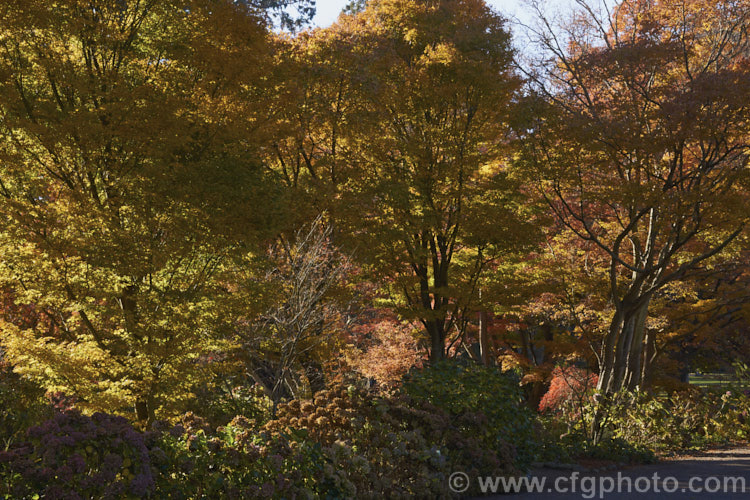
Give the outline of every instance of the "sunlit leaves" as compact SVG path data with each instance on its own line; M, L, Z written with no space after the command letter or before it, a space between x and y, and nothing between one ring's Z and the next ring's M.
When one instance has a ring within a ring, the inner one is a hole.
M314 32L294 42L293 52L311 77L300 90L294 134L275 152L279 168L295 189L304 188L317 203L330 211L345 244L350 247L406 318L422 321L436 357L442 356L445 337L463 331L464 316L471 301L476 299L476 278L492 260L522 241L513 183L507 180L498 161L502 155L511 99L520 82L510 68L512 54L504 21L479 1L441 2L412 2L386 0L369 2L366 9L355 16L344 16L330 28Z
M594 264L613 307L612 322L600 353L601 386L618 389L625 372L632 389L640 383L646 321L644 313L650 302L672 281L681 280L702 266L710 266L742 232L748 221L747 167L750 135L747 117L748 81L748 7L745 2L703 1L675 2L625 1L617 5L610 18L597 18L592 8L560 26L567 43L564 47L552 31L539 38L554 64L543 63L529 74L536 120L524 126L520 166L526 170L561 224L595 255L587 270ZM617 371L619 379L611 384L609 376ZM730 18L717 15L731 11Z
M226 308L229 282L236 277L236 268L268 229L277 213L273 184L265 180L256 151L267 131L259 130L268 113L269 83L265 78L272 60L266 27L255 11L232 1L69 2L11 2L1 6L0 55L1 132L6 139L0 147L2 192L0 242L3 254L1 284L12 289L17 304L33 304L51 327L21 328L6 319L2 340L17 369L56 389L79 396L80 407L126 412L137 402L139 419L152 419L157 411L168 415L204 374L198 358L202 352L226 348Z

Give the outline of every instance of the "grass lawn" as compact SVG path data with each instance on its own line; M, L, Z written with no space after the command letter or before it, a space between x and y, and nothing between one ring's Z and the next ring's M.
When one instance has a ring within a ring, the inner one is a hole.
M689 376L689 383L701 387L720 387L738 384L738 380L733 374L719 373L700 373L702 374L691 373Z

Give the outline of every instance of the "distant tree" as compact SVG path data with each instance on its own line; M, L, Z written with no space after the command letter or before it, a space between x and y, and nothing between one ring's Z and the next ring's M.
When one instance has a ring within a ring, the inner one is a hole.
M350 367L360 374L375 381L382 388L390 389L398 386L408 371L414 367L421 367L426 358L418 342L420 325L416 323L409 324L398 320L393 314L385 309L372 309L361 314L350 333L348 347L344 352L346 366Z
M343 13L349 15L355 15L360 13L365 10L367 6L368 0L350 0L346 6L342 10Z

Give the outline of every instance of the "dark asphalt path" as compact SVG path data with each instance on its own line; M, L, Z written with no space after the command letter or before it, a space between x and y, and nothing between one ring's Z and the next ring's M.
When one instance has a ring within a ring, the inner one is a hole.
M575 500L594 498L612 500L639 499L711 500L736 499L750 499L750 447L708 451L695 455L675 458L649 465L624 468L620 471L610 471L593 474L584 472L578 473L574 481L572 471L548 470L531 471L531 477L544 478L545 482L542 492L508 494L489 497L498 500L530 500L534 499ZM559 487L559 491L555 491L556 480ZM621 491L617 492L618 480ZM628 492L628 482L631 486Z

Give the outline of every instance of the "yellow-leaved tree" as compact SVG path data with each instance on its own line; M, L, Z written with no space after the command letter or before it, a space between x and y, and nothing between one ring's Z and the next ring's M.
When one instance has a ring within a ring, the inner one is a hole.
M287 118L288 136L269 155L295 193L303 193L316 210L327 210L334 224L336 241L353 253L368 275L383 285L383 294L404 319L422 322L424 339L434 361L443 358L462 338L479 305L478 280L493 262L531 242L532 226L523 221L521 195L504 165L507 124L512 115L514 95L522 83L512 70L512 53L507 23L481 0L430 1L371 0L353 15L342 15L332 27L308 33L290 43L290 58L307 76L290 93L298 104Z
M202 376L198 357L225 344L220 333L234 268L273 219L270 184L263 178L257 157L257 145L264 140L271 53L265 13L243 2L198 0L66 0L59 2L26 0L2 2L0 6L0 215L0 285L12 291L15 303L33 306L41 320L29 329L5 317L0 323L3 349L18 371L41 381L46 388L77 396L80 407L124 413L132 412L145 423L174 409Z

